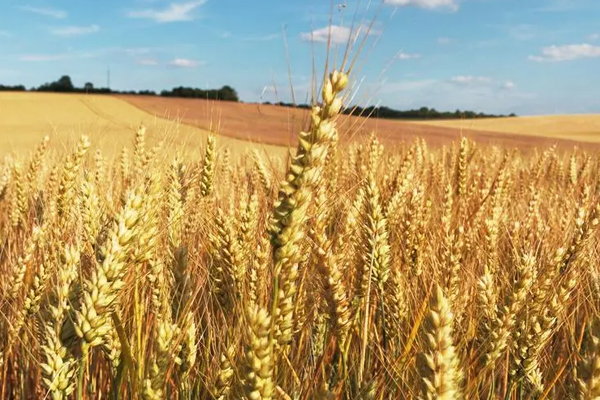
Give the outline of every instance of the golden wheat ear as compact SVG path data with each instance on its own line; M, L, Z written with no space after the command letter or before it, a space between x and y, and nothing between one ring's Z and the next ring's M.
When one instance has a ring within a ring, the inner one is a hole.
M273 344L270 338L271 326L271 318L266 310L256 307L247 309L246 348L245 375L246 381L245 392L248 399L267 400L274 398L275 388L273 377L274 365Z
M577 399L595 399L600 398L600 324L598 319L594 319L588 326L587 339L584 345L583 354L577 370Z
M453 332L453 317L450 306L441 287L437 285L434 289L430 299L429 312L424 324L424 337L425 345L424 350L419 357L419 367L422 372L421 377L422 381L421 398L456 399L462 398L462 382L463 374L454 343Z

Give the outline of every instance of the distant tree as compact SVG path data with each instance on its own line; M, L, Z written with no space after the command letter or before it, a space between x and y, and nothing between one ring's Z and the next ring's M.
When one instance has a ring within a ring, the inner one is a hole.
M26 91L26 89L24 85L14 85L16 86L4 85L0 84L0 91Z
M463 119L503 117L498 115L479 113L472 111L462 111L458 109L453 112L447 111L439 111L434 108L422 107L418 109L404 110L396 110L385 106L377 107L371 106L364 108L357 106L351 106L341 112L346 114L368 116L375 118L390 119L406 119L423 120L446 119ZM293 107L293 105L282 103L278 104Z
M239 101L239 98L237 92L231 87L227 85L224 85L219 91L219 98L220 100L229 101Z
M64 74L59 80L50 83L46 83L37 88L37 91L60 92L73 92L75 89L70 77Z
M94 91L94 87L93 83L89 82L86 82L84 86L84 90L86 93L90 93Z
M75 88L72 82L70 77L67 75L63 75L56 83L56 87L58 90L56 91L66 92L70 92L74 90Z
M196 88L179 86L180 87L175 87L171 90L164 90L160 92L160 96L167 97L193 98L197 98L211 100L239 101L237 92L231 86L224 86L220 89L208 89L208 90Z
M63 92L82 92L102 94L118 93L122 94L156 96L203 99L240 102L238 94L234 88L228 85L224 85L219 89L203 89L183 86L175 87L170 90L163 90L159 93L151 90L127 91L118 91L103 87L94 87L92 83L87 81L82 88L75 87L68 75L64 75L57 81L43 84L37 88L31 88L30 91ZM357 105L344 108L341 112L347 115L354 115L385 119L425 120L490 118L501 117L517 117L515 113L504 115L487 114L480 112L456 109L455 111L440 111L425 106L418 108L406 110L398 110L383 106L374 106L362 107ZM275 103L263 102L263 104L271 104L283 107L310 109L311 104L299 104L280 102ZM0 91L23 91L27 90L23 85L9 86L0 84Z

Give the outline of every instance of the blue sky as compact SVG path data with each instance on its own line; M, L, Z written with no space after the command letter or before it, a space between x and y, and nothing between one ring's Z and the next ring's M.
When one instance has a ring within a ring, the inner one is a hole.
M332 17L332 36L340 57L349 38L356 41L355 50L367 32L365 45L356 62L354 73L355 102L365 105L379 104L400 109L428 106L443 110L466 109L495 113L542 114L600 112L600 0L383 0L339 0L333 4L326 0L293 1L289 0L102 0L0 0L0 83L37 86L68 73L78 87L89 81L98 86L106 86L107 67L111 69L111 88L160 90L182 85L213 89L228 84L235 88L243 101L291 101L290 77L297 102L307 102L312 73L312 53L321 74L326 50L325 38ZM289 53L291 76L288 72L285 42Z

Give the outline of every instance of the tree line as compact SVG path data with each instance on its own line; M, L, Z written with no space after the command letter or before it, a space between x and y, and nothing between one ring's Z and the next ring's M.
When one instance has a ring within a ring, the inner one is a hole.
M105 87L96 87L90 82L85 83L83 87L76 87L68 75L65 75L56 81L45 83L40 86L27 90L24 85L9 86L0 84L0 91L21 91L44 92L75 93L106 94L121 94L138 95L189 98L193 98L213 100L232 101L236 102L240 100L235 89L230 86L226 85L218 89L203 89L188 87L176 87L171 90L164 90L158 93L151 90L129 91L121 91L115 90Z
M516 113L511 113L507 115L503 114L490 114L479 112L458 109L454 111L439 111L434 108L422 107L417 109L403 110L398 110L383 106L376 107L376 106L363 107L357 106L351 106L341 112L346 115L367 116L371 118L392 119L419 120L452 119L502 118L511 117L516 117ZM296 108L309 109L311 105L305 104L295 105L291 103L279 102L275 103L265 102L262 104L272 104L280 106Z
M79 93L104 94L121 94L155 96L181 98L191 98L240 102L239 97L235 89L230 86L226 85L218 89L203 89L179 86L169 90L164 90L158 93L150 90L130 91L119 91L104 87L96 87L90 82L85 83L83 87L76 87L69 76L65 75L56 81L44 84L36 88L29 89L29 91L44 92ZM353 106L341 111L347 115L368 116L372 118L416 120L493 118L508 117L515 117L514 112L508 115L496 114L491 114L466 110L444 111L439 111L434 108L422 107L418 109L398 110L383 106L375 107L376 106L365 107ZM24 85L9 86L0 84L0 91L28 91ZM311 105L305 104L296 105L291 103L279 102L273 104L280 106L309 109ZM272 104L267 101L262 104Z

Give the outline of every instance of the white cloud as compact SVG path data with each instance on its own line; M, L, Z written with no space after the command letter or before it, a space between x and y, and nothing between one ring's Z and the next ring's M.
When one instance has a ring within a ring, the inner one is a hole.
M79 36L86 35L98 32L101 28L97 25L93 24L88 26L71 26L60 28L56 28L51 31L52 35L61 36L67 37L72 36Z
M516 86L514 82L510 81L507 81L502 84L502 88L506 90L513 90Z
M53 61L62 60L68 58L66 55L62 54L27 54L19 57L19 60L22 61L32 62Z
M186 21L190 21L194 19L193 11L195 10L206 2L206 0L196 0L180 3L172 3L165 9L160 10L154 9L147 9L135 11L131 11L127 13L127 16L131 18L150 19L160 23L164 23Z
M23 11L29 12L45 16L57 19L63 19L67 17L67 12L53 8L47 8L27 6L20 6L19 9Z
M170 64L170 65L183 68L191 68L199 66L203 64L203 62L196 61L188 59L182 58L175 58Z
M250 36L242 38L243 41L254 41L258 42L265 41L270 41L276 39L277 39L281 36L278 32L273 34L269 34L261 36Z
M485 84L486 85L491 83L492 79L488 77L476 76L472 76L455 76L450 78L450 82L460 85L467 86L473 86Z
M60 53L36 53L22 54L18 56L18 61L33 62L59 61L64 60L85 59L101 57L111 50L107 49L98 49L91 51L71 51Z
M536 94L520 91L515 85L509 90L505 89L509 81L497 81L491 78L462 76L458 81L476 82L473 84L456 84L452 78L436 79L404 80L386 83L375 89L375 95L370 101L374 103L380 103L396 109L409 109L424 106L433 107L439 110L450 111L458 109L508 114L530 106Z
M116 48L114 49L115 51L124 53L129 56L135 57L136 56L144 55L156 50L155 48L141 47L127 47L123 48Z
M418 59L422 57L422 55L418 53L410 53L400 52L394 57L397 59L401 60Z
M558 46L556 45L545 47L541 50L541 55L533 56L534 55L528 56L530 60L538 62L556 62L567 61L585 58L591 58L600 57L600 47L585 43L583 44L575 44Z
M74 52L70 53L66 53L44 54L25 54L18 57L19 61L34 62L56 61L74 59L88 58L92 58L96 57L100 55L100 53L82 52Z
M188 51L184 48L170 46L168 47L141 47L137 48L133 47L106 47L83 51L67 51L60 53L28 53L17 55L19 61L35 62L52 61L105 57L127 57L136 62L140 60L153 60L158 59L157 53L162 53L174 51Z
M430 86L438 84L438 81L433 79L424 79L420 80L407 80L395 82L387 82L378 89L380 93L389 93L415 91L421 90L430 87Z
M301 39L307 41L311 41L327 43L329 39L331 35L331 43L336 44L347 43L350 39L350 42L355 42L362 33L370 35L375 34L375 31L364 26L360 26L353 31L350 28L337 25L333 25L315 30L311 32L301 34Z
M447 37L440 37L437 39L437 43L443 45L448 44L452 42L452 39L451 39Z
M310 78L303 79L292 77L293 83L291 89L289 82L285 82L285 80L281 80L279 83L269 84L263 87L258 93L260 102L267 102L275 103L283 101L284 102L292 102L294 98L297 104L310 103L311 85Z
M138 64L146 66L154 66L158 65L158 61L154 59L141 59L137 61L138 63Z
M591 41L598 41L596 40L600 39L600 34L596 33L592 34L591 33L588 37L588 40Z
M515 83L509 80L503 82L499 82L491 77L482 76L460 75L449 78L449 82L456 86L475 89L478 88L490 88L488 89L498 88L504 90L512 90L516 88Z
M0 30L0 37L12 37L13 35L9 32L4 30Z
M402 7L409 6L413 6L425 9L447 8L453 11L457 11L459 7L455 0L384 0L384 3L394 6Z

